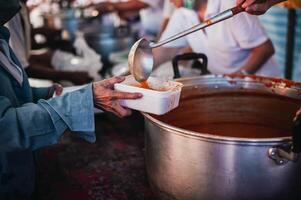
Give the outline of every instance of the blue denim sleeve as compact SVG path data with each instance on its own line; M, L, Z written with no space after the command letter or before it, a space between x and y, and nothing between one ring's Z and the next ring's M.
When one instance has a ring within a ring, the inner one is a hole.
M53 116L53 121L61 120L70 130L74 132L78 132L80 137L81 137L89 142L95 142L96 138L94 132L95 125L94 122L94 110L92 88L92 83L86 87L76 91L68 93L62 96L57 97L47 100L40 100L39 103L49 112L50 116ZM55 128L60 129L60 125Z
M51 100L39 100L37 104L32 103L28 103L16 108L11 106L10 102L7 97L0 96L0 152L7 152L28 149L36 150L37 149L49 145L57 143L59 139L66 129L70 129L89 142L95 142L96 138L94 132L94 120L92 86L88 84L88 86L77 91L71 92L63 96L50 99Z

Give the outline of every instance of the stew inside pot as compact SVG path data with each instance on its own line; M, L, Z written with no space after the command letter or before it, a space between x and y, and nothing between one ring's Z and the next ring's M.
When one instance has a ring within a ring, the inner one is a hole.
M182 93L179 107L163 116L152 116L163 122L173 126L191 131L207 134L232 137L253 138L261 138L284 137L291 136L291 132L292 120L296 111L301 104L299 100L271 93L242 90L238 91L228 90L221 91L217 90L212 90L202 91L201 89L187 88Z

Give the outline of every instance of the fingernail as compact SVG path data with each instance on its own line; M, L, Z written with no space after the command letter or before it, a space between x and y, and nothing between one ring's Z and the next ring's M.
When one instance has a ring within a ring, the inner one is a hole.
M242 5L243 8L246 8L247 6L246 2L245 4L244 2Z

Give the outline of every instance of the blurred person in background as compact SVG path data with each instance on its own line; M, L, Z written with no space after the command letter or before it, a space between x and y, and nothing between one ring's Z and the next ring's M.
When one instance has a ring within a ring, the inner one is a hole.
M169 20L173 13L176 8L178 8L176 4L173 3L169 0L164 0L163 13L163 18L160 28L159 35L158 33L157 37L159 40L162 34L166 28L168 24Z
M274 0L269 0L264 1L260 0L237 0L237 5L242 5L243 9L244 7L246 11L247 12L251 14L260 15L265 13L269 8L278 3L282 2L293 3L298 5L301 6L301 2L295 1L291 0L293 1ZM296 113L297 117L299 115L301 115L301 106L298 111Z
M96 4L93 4L94 7L102 13L103 12L116 12L121 16L126 16L127 14L128 13L139 12L141 22L142 30L141 35L150 35L155 36L159 33L161 25L163 18L163 13L164 1L166 0L130 0L126 1L102 1Z
M30 77L35 78L42 79L46 79L54 81L69 81L76 85L80 85L91 82L93 80L91 76L85 71L73 71L75 72L67 71L61 71L54 69L51 63L51 59L54 51L48 51L47 53L39 55L30 55L31 47L31 26L28 13L28 10L26 6L26 0L21 0L21 9L17 15L16 15L6 24L10 31L11 36L10 41L11 46L20 61L22 66ZM58 48L60 43L53 40L50 44L53 48ZM72 46L65 41L61 46L61 48L64 48L63 44L67 47Z
M33 199L33 194L35 187L35 172L34 151L46 146L58 143L59 139L67 129L72 131L80 137L89 142L95 142L96 139L94 131L94 107L111 112L120 117L123 117L131 114L131 110L122 107L119 103L118 99L133 99L140 98L142 94L136 93L130 93L118 92L113 89L115 84L124 81L123 77L117 77L90 84L79 90L68 93L62 96L51 98L53 94L60 95L63 89L58 85L47 88L30 88L27 76L21 64L13 51L10 47L8 42L10 35L9 30L3 25L9 20L19 11L20 5L18 0L0 0L0 82L0 179L0 200L26 200Z
M196 53L204 53L208 58L208 70L214 74L229 74L233 73L252 74L281 77L280 71L277 67L275 62L272 58L274 51L273 45L260 24L257 17L248 15L247 13L241 13L236 16L207 28L196 32L179 39L170 43L166 44L162 47L153 49L155 61L155 67L171 59L176 55L181 53L189 47ZM177 33L187 29L204 21L227 9L235 6L235 1L209 0L185 0L183 1L175 0L170 1L175 3L177 7L186 5L190 8L182 7L175 10L160 40L163 40ZM185 3L185 1L190 1L190 3Z

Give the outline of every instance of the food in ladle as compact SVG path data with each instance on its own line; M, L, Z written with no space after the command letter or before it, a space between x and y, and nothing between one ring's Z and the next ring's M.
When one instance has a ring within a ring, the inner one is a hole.
M150 87L147 81L147 80L145 81L140 82L140 87L142 88L149 89L153 89L151 88Z

